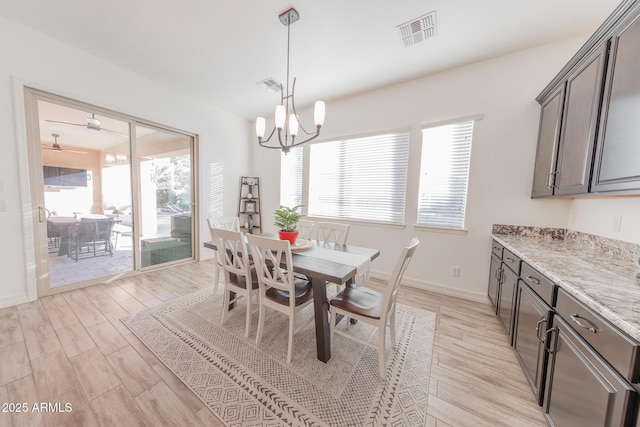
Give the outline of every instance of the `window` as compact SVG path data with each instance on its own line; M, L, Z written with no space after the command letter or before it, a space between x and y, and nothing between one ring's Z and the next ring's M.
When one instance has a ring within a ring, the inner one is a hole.
M417 224L427 226L462 229L464 225L471 145L474 120L469 120L430 127L422 129L422 147Z
M302 199L302 185L303 163L303 147L299 146L290 150L287 154L281 152L281 166L280 189L280 205L291 207L303 204Z
M309 189L308 214L314 216L391 223L403 223L404 215L409 139L409 132L400 133L392 133L352 139L317 143L310 146Z

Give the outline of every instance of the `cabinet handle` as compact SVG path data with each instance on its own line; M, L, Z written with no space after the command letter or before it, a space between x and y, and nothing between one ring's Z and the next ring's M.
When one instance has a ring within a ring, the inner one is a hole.
M548 345L545 345L545 350L548 354L552 355L556 352L557 342L558 329L556 326L545 331L545 334L551 334L550 338L556 338L553 340L549 339L547 342ZM554 342L554 348L552 351L551 346L552 341Z
M507 256L506 261L510 263L514 263L516 261L512 258L508 257Z
M577 325L584 329L586 329L594 334L597 333L597 329L593 323L587 319L584 318L580 316L576 313L575 313L570 316L570 317ZM586 325L581 322L580 320L582 320L590 324L592 325L590 326Z
M553 186L551 182L552 178L554 174L554 172L550 172L547 178L547 188L552 190Z
M544 344L545 343L545 339L540 337L539 334L541 329L540 328L541 325L547 323L547 321L545 317L544 317L538 321L536 327L536 336L540 342Z
M533 283L537 285L541 284L540 283L540 280L530 275L528 275L527 278L528 281Z

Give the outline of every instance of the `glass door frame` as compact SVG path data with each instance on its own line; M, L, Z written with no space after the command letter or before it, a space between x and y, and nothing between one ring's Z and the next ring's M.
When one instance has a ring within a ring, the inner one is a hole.
M30 213L33 233L30 243L34 245L36 291L38 297L47 296L113 280L117 278L140 274L140 272L198 260L200 255L199 223L198 148L198 136L193 133L128 115L80 101L57 95L24 85L23 89L29 173L30 205L25 211L25 222ZM133 225L132 230L133 253L134 257L132 271L53 288L49 287L49 265L46 228L47 224L44 206L44 177L43 177L38 108L38 100L84 110L90 110L128 123L130 131L130 163ZM137 125L145 126L180 134L190 138L191 142L191 204L192 258L142 268L140 248L138 244L140 233L139 226L141 219L140 168L137 161L136 130Z

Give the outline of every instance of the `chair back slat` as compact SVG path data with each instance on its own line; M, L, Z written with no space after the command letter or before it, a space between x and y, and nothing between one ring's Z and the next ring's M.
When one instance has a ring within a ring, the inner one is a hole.
M295 278L293 272L292 257L290 247L290 243L287 241L253 235L245 235L255 264L260 286L277 288L281 290L290 291L290 297L292 300L292 304L295 297L295 292L291 292L294 288Z
M230 273L247 277L250 277L250 260L247 248L242 233L238 231L232 231L219 228L213 228L212 232L215 244L216 244L219 263L223 268L227 274Z
M386 316L394 308L401 282L404 274L413 257L420 240L414 237L408 246L403 249L397 261L392 275L384 294L384 304L382 316Z
M303 239L312 240L316 238L315 234L317 225L315 221L307 220L299 220L297 227L299 233L298 237Z
M317 222L317 241L323 241L327 243L334 243L344 245L346 244L349 231L351 225L332 222Z
M213 238L213 229L222 229L232 231L240 231L239 221L239 217L217 217L219 218L211 219L207 218L207 221L211 235L212 240Z

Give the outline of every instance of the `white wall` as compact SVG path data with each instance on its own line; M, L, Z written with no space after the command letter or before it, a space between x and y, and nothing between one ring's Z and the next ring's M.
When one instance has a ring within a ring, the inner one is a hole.
M247 122L243 119L184 95L141 76L8 20L0 17L0 50L2 57L0 64L0 129L2 129L0 165L0 204L6 202L6 212L0 212L0 233L2 240L0 247L0 268L3 277L0 283L0 308L35 298L33 252L31 248L31 215L32 209L26 169L26 144L21 86L26 85L198 134L200 143L200 236L207 239L206 217L217 212L227 215L236 215L238 177L249 172L249 150L245 143L249 138ZM207 252L203 252L203 258L211 255Z
M322 133L323 139L408 127L412 130L405 227L376 226L353 222L349 239L352 244L381 248L381 256L372 263L375 274L382 276L390 274L400 249L415 235L421 240L417 255L404 278L418 286L486 301L491 229L493 223L561 227L568 227L570 200L534 200L530 198L540 110L535 98L585 41L586 37L560 42L467 66L340 100L327 102L327 118ZM472 151L466 225L468 231L465 235L418 230L414 228L419 170L420 127L425 124L477 114L485 115L475 127ZM272 213L278 202L279 154L254 146L255 171L263 180L263 221L270 225ZM450 277L453 265L461 267L461 277Z
M640 244L640 198L634 197L617 198L612 197L592 199L575 199L571 204L569 228L573 230L619 240ZM618 222L617 217L621 220L619 230L616 225Z

